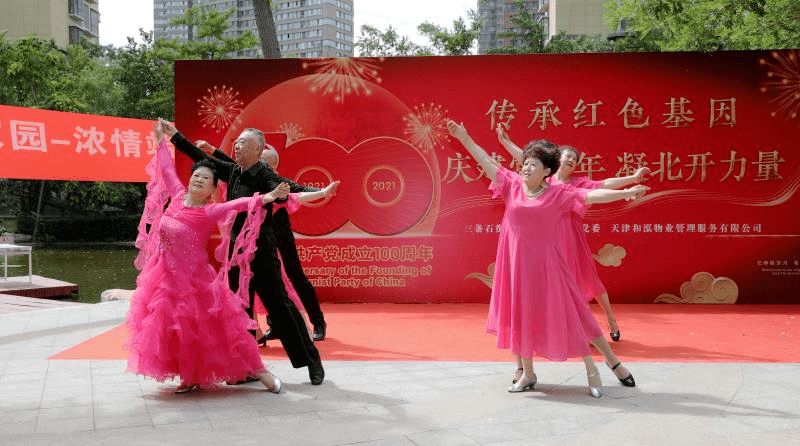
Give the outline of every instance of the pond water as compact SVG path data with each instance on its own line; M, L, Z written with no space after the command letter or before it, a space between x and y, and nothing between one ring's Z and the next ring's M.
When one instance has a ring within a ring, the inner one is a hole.
M100 301L100 294L107 289L117 288L131 290L135 289L135 282L138 272L133 266L133 262L138 252L134 247L125 245L115 246L104 245L95 247L34 247L32 251L33 273L41 276L73 283L79 285L79 293L74 296L75 300L86 303L96 303ZM9 260L9 264L21 262L23 257L18 257Z

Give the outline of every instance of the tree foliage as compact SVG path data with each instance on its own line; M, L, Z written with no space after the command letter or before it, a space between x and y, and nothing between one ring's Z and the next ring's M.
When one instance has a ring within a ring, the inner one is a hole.
M608 25L624 22L628 31L634 32L643 43L663 51L701 51L797 48L800 44L800 3L795 0L621 0L619 6L616 0L612 0L605 4L609 12L604 18Z
M420 24L417 28L420 33L430 41L436 55L465 55L470 54L479 36L483 21L473 9L468 12L469 21L468 25L462 17L460 17L453 21L453 30L427 22Z
M193 39L180 43L176 39L159 41L164 46L176 50L182 58L191 59L215 60L228 58L228 54L234 53L248 49L258 49L258 42L254 34L249 30L236 36L224 36L225 32L230 28L229 19L236 11L235 6L224 12L220 12L215 9L203 5L186 9L184 14L170 20L170 25L177 26L191 26L195 31Z
M111 59L112 63L110 67L123 90L118 115L132 118L147 119L154 119L161 117L168 119L172 119L174 115L174 61L182 55L172 47L164 45L160 42L153 42L153 33L140 29L140 43L130 37L126 46L116 51Z
M120 89L106 67L103 59L108 49L89 44L71 45L64 49L59 48L53 40L44 40L29 36L10 43L7 39L4 32L0 36L0 103L9 105L87 113L96 113L104 111L108 107L113 108L120 98Z
M483 22L474 10L469 10L468 14L469 22L460 17L453 21L453 30L428 22L418 25L417 29L422 36L428 39L430 45L419 45L411 41L408 36L402 36L390 25L384 32L370 25L361 25L361 34L357 40L355 46L359 51L359 55L363 57L421 56L438 55L466 55L471 53L479 34Z
M384 32L374 27L366 24L361 27L361 33L354 46L359 49L360 56L367 57L419 56L428 55L433 54L431 49L427 47L418 45L413 42L406 36L400 36L394 28L390 25Z

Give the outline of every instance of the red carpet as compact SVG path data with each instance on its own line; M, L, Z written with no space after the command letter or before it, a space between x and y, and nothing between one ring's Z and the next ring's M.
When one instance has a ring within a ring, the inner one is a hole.
M800 362L800 305L703 305L651 304L647 305L613 305L622 334L620 342L610 342L614 350L623 361L684 362ZM373 361L396 360L419 361L509 361L511 352L496 349L494 336L484 332L488 304L322 304L328 325L328 337L317 345L324 360L358 360ZM123 325L57 354L49 359L127 359L127 354L123 347L127 334ZM270 341L267 347L260 348L264 360L287 359L278 341ZM593 305L593 310L604 329L605 319L599 306Z

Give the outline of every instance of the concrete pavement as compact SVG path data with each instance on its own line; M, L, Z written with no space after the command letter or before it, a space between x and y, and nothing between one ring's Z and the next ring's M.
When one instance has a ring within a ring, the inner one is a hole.
M515 367L509 363L483 362L376 362L325 361L326 381L320 386L310 386L306 369L292 369L287 360L272 362L273 372L285 382L281 395L270 394L258 383L177 395L173 391L177 383L160 383L125 372L125 361L87 360L47 360L50 356L123 323L129 302L120 301L0 315L0 445L76 444L189 445L207 444L415 446L466 445L709 445L800 444L800 364L627 362L637 382L637 388L622 387L608 368L599 364L604 386L604 397L591 399L582 362L536 362L539 381L534 392L510 394L506 391Z

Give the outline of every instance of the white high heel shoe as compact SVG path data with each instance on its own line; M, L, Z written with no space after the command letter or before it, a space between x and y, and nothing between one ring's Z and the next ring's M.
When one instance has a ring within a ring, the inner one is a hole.
M599 376L599 371L595 371L595 372L591 374L587 372L587 376L589 384L590 392L591 396L595 398L600 398L602 395L602 382ZM596 385L592 385L594 380L596 380Z
M522 379L519 379L518 381L508 388L508 392L514 393L523 392L531 390L534 390L534 387L537 382L537 378L534 372L532 379L526 382Z
M277 377L270 372L267 371L259 375L259 380L267 389L269 391L276 394L280 393L282 389L282 381ZM271 382L267 378L268 376L271 377Z

